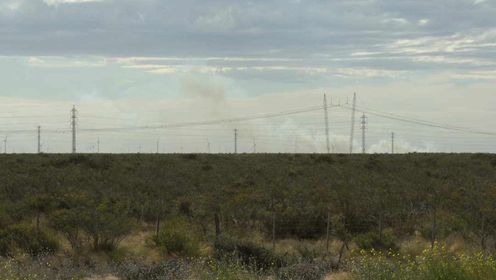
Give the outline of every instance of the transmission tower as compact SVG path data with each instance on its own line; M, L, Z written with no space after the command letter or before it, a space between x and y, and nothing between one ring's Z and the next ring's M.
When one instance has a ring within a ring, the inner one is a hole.
M41 126L38 126L37 129L37 151L39 155L41 152Z
M395 134L393 131L391 134L391 153L394 154L395 152L394 146L395 142Z
M71 120L72 138L72 153L76 153L76 127L77 115L76 117L77 111L75 106L74 105L71 111Z
M362 138L362 153L365 153L366 151L366 134L365 134L367 122L367 118L365 114L363 114L361 118L361 122Z
M234 129L234 153L237 154L238 149L237 149L238 133L238 129Z
M353 144L355 121L356 103L356 93L354 93L353 98L352 112L351 119L351 126L350 137L349 150L350 154L353 153Z
M326 94L324 94L324 106L325 124L326 142L326 147L328 155L330 152L330 146L329 133L329 129L328 112L328 108L327 103Z

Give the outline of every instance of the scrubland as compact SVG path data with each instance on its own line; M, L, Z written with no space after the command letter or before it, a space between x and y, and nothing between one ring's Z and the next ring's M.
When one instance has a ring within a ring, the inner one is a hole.
M377 279L496 279L496 263L493 256L496 251L496 156L484 154L329 155L303 154L262 154L216 155L183 154L169 155L0 155L0 279L321 279L350 280Z

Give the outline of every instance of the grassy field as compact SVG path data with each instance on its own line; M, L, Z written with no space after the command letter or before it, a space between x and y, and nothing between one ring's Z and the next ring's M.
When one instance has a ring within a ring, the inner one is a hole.
M325 279L462 279L494 279L496 269L492 257L496 249L496 155L480 154L329 155L307 154L249 154L227 155L186 154L164 155L141 154L127 155L43 155L0 155L0 249L1 279L82 279L96 275L118 277L122 279Z

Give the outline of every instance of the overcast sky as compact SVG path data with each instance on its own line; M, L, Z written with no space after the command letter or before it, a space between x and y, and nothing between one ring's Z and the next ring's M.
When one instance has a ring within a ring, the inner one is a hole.
M181 123L249 116L302 109L321 105L324 92L336 104L348 105L355 91L359 99L354 144L356 152L361 146L360 118L364 110L368 118L366 144L368 152L390 152L390 133L395 131L397 152L425 151L454 152L496 152L496 137L403 123L369 113L373 111L496 134L496 0L490 0L346 0L262 0L244 1L222 0L0 0L0 138L8 137L7 152L36 152L36 126L41 125L43 150L50 152L70 152L69 112L73 104L78 108L78 150L85 152L97 151L98 138L102 152L154 152L158 143L160 152L207 152L232 152L233 128L239 128L239 150L245 152L325 152L324 110L240 123L169 129L110 131L87 131L91 128L116 128ZM350 132L350 111L342 107L330 108L329 115L332 148L336 152L347 152Z

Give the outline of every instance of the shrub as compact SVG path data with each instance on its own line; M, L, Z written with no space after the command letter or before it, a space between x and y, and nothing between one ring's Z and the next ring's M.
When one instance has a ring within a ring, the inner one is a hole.
M166 222L162 230L159 235L154 237L153 240L162 253L167 254L176 254L182 256L189 257L198 256L200 251L200 243L194 231L191 230L189 225L184 220L180 219L176 219L171 221Z
M320 248L310 246L306 244L302 243L297 243L295 247L295 248L298 253L300 258L304 261L311 262L319 257L321 252Z
M19 249L28 254L35 256L42 254L50 254L55 252L58 248L58 243L45 232L41 231L37 232L32 226L23 224L16 224L8 227L0 232L0 254L3 256L7 256L12 255L15 250Z
M177 254L183 256L194 256L198 254L199 250L198 243L194 241L194 239L184 233L173 230L168 230L161 232L158 236L154 237L154 242L160 249L164 253L170 253Z
M232 256L242 261L243 264L248 265L255 266L259 269L265 270L270 268L286 266L287 261L284 257L279 255L264 247L249 241L235 239L235 238L225 236L216 240L214 245L215 251L215 257L218 259L222 259L228 256Z
M239 280L248 280L267 279L261 275L260 271L256 271L253 269L247 269L247 267L240 264L239 262L227 259L221 261L209 259L202 263L198 266L195 274L193 279L212 280L230 280L234 279Z
M116 248L118 244L129 232L132 226L132 224L127 214L127 208L124 202L115 200L108 198L99 198L88 201L88 204L83 207L75 209L70 209L73 211L79 211L76 217L78 217L80 226L92 239L93 247L94 250L103 250L110 251Z
M187 262L180 260L170 260L155 264L147 264L143 262L139 261L131 261L123 263L117 268L118 274L122 279L131 280L151 280L174 279L189 279L191 272L190 266Z
M295 279L302 280L318 280L323 279L326 273L325 267L314 263L299 263L288 267L281 269L278 274L278 279L283 280L291 280Z
M357 245L361 249L368 250L372 249L381 250L391 250L396 251L399 249L396 243L396 237L389 231L384 231L381 238L378 233L374 232L370 232L363 234L357 235L354 239Z

